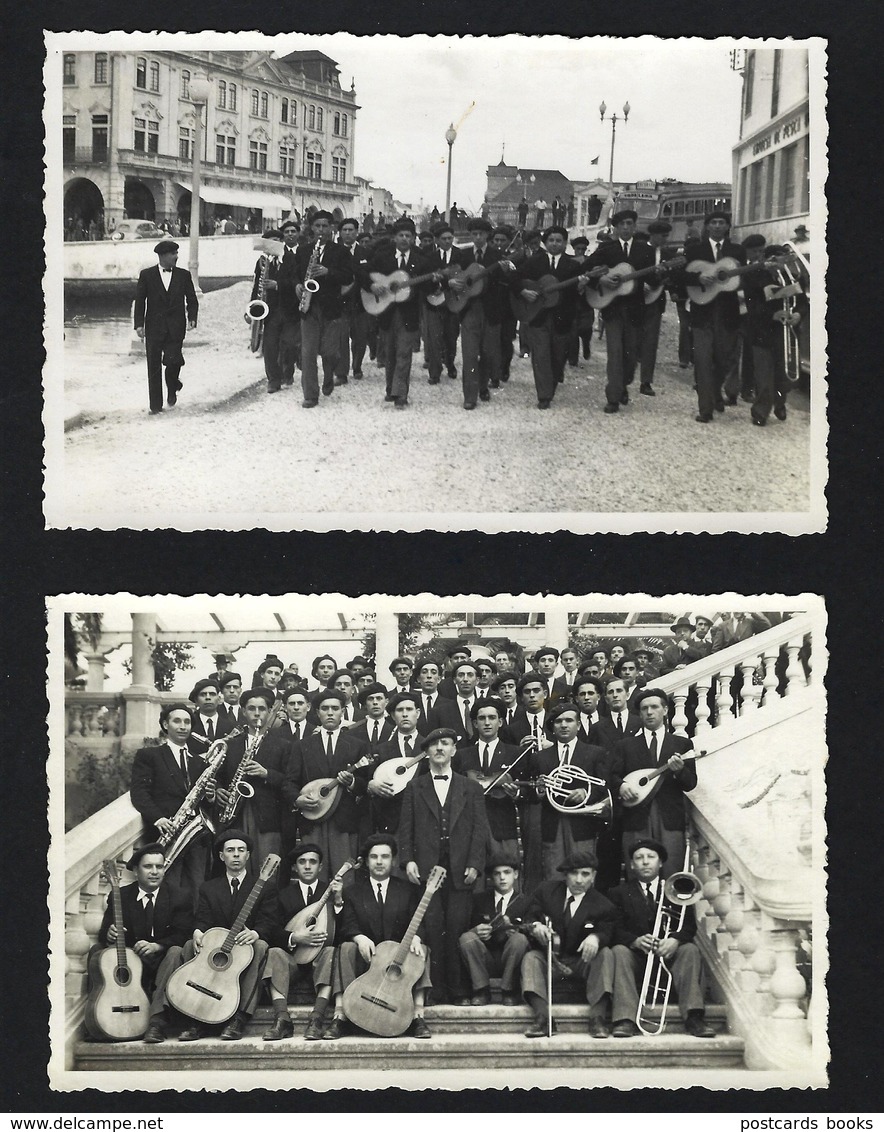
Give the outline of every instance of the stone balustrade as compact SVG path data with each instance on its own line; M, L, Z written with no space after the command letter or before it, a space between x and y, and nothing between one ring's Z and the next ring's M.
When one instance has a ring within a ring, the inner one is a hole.
M125 707L124 696L117 694L67 690L65 697L65 736L75 740L109 739L119 738L125 730Z

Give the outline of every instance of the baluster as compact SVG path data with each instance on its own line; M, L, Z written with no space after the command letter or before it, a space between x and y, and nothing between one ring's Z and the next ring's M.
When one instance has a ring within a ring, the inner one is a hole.
M769 988L775 1004L770 1016L772 1030L778 1042L794 1048L810 1045L805 1010L802 1004L808 995L808 988L796 964L798 935L794 929L784 929L771 932L771 945L777 965L770 979Z
M79 704L71 704L67 709L68 724L67 725L67 734L72 735L83 735L82 706Z
M92 942L85 928L85 904L81 892L77 891L66 900L65 919L65 994L69 1001L76 1002L85 993L86 979L86 957Z
M741 696L742 702L742 711L747 712L757 710L763 690L762 686L754 683L754 674L758 664L758 658L756 657L740 664L743 677L743 684Z
M733 715L734 703L731 685L735 670L734 665L727 665L716 676L717 689L715 726L718 727L730 721Z
M711 684L711 677L702 677L697 680L695 687L697 697L696 716L695 737L706 736L712 729L709 722L710 712L708 697Z
M786 646L789 660L786 670L787 685L785 694L789 695L795 690L807 686L803 667L799 659L799 653L802 646L802 641L793 639Z
M674 734L687 738L687 733L688 719L685 710L685 705L687 698L687 692L682 692L678 693L673 693L672 698L674 706L671 722Z
M768 706L777 699L778 677L776 671L776 666L779 655L779 647L769 648L763 653L763 662L764 670L762 684L762 693L761 706Z

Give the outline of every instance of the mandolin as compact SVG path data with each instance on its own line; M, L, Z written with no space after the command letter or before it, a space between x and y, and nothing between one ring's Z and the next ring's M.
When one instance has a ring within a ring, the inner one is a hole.
M254 952L253 944L235 944L236 937L243 929L267 882L274 874L280 862L279 855L269 854L263 864L260 873L229 930L222 927L209 928L204 934L200 951L170 975L166 991L169 1003L186 1016L206 1024L219 1024L228 1021L240 1007L240 976L252 960Z
M557 306L560 301L559 292L564 289L590 280L599 278L609 270L606 266L600 266L580 275L562 280L551 274L544 275L539 279L522 279L520 293L511 293L511 303L513 311L519 321L528 324L533 324L540 316L544 310ZM523 297L521 290L529 290L537 293L537 298L530 302Z
M303 964L312 961L325 947L334 944L335 917L329 915L328 903L333 893L330 885L321 897L294 915L285 926L285 930L291 933L299 933L309 928L316 928L321 932L326 932L326 941L320 944L298 943L292 954L296 963ZM333 877L333 881L341 880L348 871L358 866L359 860L351 858L342 865Z
M588 288L585 294L586 301L595 309L602 309L608 306L615 298L627 296L634 291L636 281L656 273L665 272L684 265L686 261L684 257L676 257L671 260L637 270L631 269L628 263L624 262L611 268L601 277L598 290ZM655 296L658 297L662 290L662 284Z
M621 797L620 802L626 808L633 808L648 800L649 796L659 790L660 784L656 780L670 769L666 762L654 769L647 769L641 768L631 772L624 777L622 782L638 791L638 795L634 800L628 801ZM707 756L709 752L704 750L699 752L687 752L679 756L685 760L698 760Z
M119 879L115 860L104 860L102 870L103 875L110 888L116 939L115 944L93 954L89 961L89 974L92 987L86 1005L85 1026L90 1036L99 1040L110 1041L134 1040L143 1036L149 1025L149 999L142 986L142 961L132 949L126 947Z
M688 283L686 289L692 303L703 305L710 303L721 293L736 291L740 285L740 276L751 272L769 269L774 270L797 262L796 255L785 255L746 265L742 265L733 257L723 257L715 262L704 260L695 260L688 264L686 272L696 279L696 283Z
M412 289L416 286L432 280L438 276L450 274L451 268L416 276L410 276L407 272L400 269L386 276L378 272L370 272L372 284L380 284L384 289L380 295L376 295L371 291L362 289L361 294L363 306L368 313L375 316L382 314L391 304L405 302L410 298Z
M368 971L353 981L346 989L343 996L343 1009L346 1016L352 1023L364 1030L382 1037L399 1036L409 1028L414 1016L414 1007L412 989L424 970L424 959L410 951L410 946L422 921L433 895L441 886L447 874L442 866L435 866L430 873L424 893L401 942L383 941L377 945Z
M305 785L295 801L294 808L311 822L321 822L330 817L335 811L342 797L343 785L338 776L312 780ZM354 763L349 764L339 773L352 772L357 769L369 766L379 758L379 752L370 752Z
M394 794L399 794L416 774L420 761L427 757L426 752L422 752L411 756L401 756L393 759L389 759L380 764L373 773L372 781L387 784L393 789Z

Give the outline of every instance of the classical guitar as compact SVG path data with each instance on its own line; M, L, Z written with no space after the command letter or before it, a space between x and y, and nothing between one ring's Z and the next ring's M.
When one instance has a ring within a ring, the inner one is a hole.
M326 933L326 940L323 944L298 943L293 952L295 963L302 964L312 961L324 947L333 945L335 924L334 917L329 914L328 903L333 893L330 885L321 897L294 915L285 926L286 931L292 933L300 933L310 928L315 928ZM338 881L352 869L358 866L360 860L351 858L341 866L333 877L333 881Z
M509 260L503 259L488 266L474 262L464 268L457 266L450 274L451 280L462 280L465 288L459 292L450 289L446 292L444 300L448 308L455 313L461 313L470 302L484 291L487 279L491 275L509 265Z
M344 787L339 776L312 780L305 785L295 801L295 809L311 822L321 822L330 817L335 811L342 797ZM370 752L355 762L347 765L339 774L369 766L379 758L380 752Z
M150 1002L141 984L142 964L140 957L131 949L126 947L119 879L115 860L104 860L102 870L105 880L110 885L114 925L116 929L116 941L113 945L93 954L89 961L89 974L92 987L86 1005L85 1026L91 1037L104 1041L126 1041L141 1038L148 1028Z
M561 281L551 274L545 275L538 279L522 279L520 292L511 294L511 303L513 311L519 321L523 323L533 324L540 316L544 310L554 307L560 302L560 291L585 281L599 278L609 270L606 266L600 266L580 275ZM530 302L521 294L521 290L529 290L537 293L537 298Z
M644 296L644 305L651 305L659 299L667 285L671 288L672 284L664 278L659 283L647 285ZM680 256L669 260L663 261L657 266L657 270L665 274L671 271L677 260L679 267L687 262L684 256Z
M621 263L611 268L600 278L598 290L588 288L585 294L586 301L595 309L602 309L608 306L615 298L627 296L634 291L636 281L656 273L665 272L684 265L686 261L684 257L677 257L671 260L634 271L627 262Z
M422 752L411 756L404 756L386 760L375 769L372 778L373 782L389 785L393 789L394 795L400 793L416 774L421 760L427 757L426 752Z
M383 1037L400 1036L410 1025L414 1016L413 987L422 974L425 960L410 951L411 943L422 921L433 895L441 886L446 876L446 869L436 865L430 873L424 893L401 942L383 941L377 945L368 971L353 981L343 994L343 1011L351 1022L367 1032Z
M394 303L401 303L408 300L414 287L432 280L439 274L449 274L452 269L440 269L439 271L411 277L405 270L396 270L388 276L378 272L371 272L370 277L373 284L380 284L384 290L378 296L371 291L362 290L361 295L364 308L369 314L378 316Z
M267 882L274 874L280 862L279 855L269 854L263 864L260 873L229 930L222 927L210 928L203 934L201 950L172 974L167 985L167 997L170 1004L186 1016L206 1024L219 1024L228 1021L240 1006L240 976L252 960L254 949L253 944L235 944L236 937L243 929Z
M696 279L696 282L687 284L687 291L692 303L703 305L710 303L721 293L735 291L739 288L741 276L752 272L764 270L774 270L797 262L796 255L785 255L768 259L760 262L743 265L731 257L723 257L715 262L704 260L695 260L688 264L686 272Z
M669 770L667 762L654 769L641 768L631 772L622 779L623 783L638 791L638 796L633 800L628 801L620 797L621 804L626 808L632 808L645 802L651 795L659 790L661 783L657 781L660 777ZM706 757L709 752L704 750L699 752L688 751L680 756L683 760L698 760Z

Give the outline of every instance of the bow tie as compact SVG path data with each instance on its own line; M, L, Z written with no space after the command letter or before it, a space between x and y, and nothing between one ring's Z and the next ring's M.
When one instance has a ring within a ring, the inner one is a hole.
M448 779L448 775L435 775L433 776L435 780L447 781Z
M172 272L172 268L164 268L161 270L165 273L170 273Z

